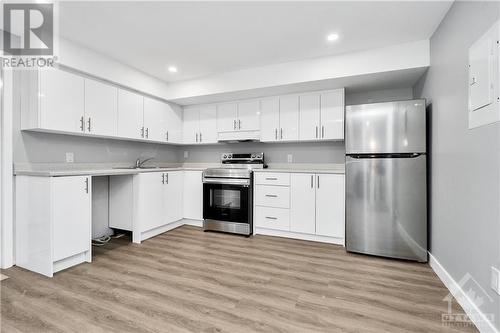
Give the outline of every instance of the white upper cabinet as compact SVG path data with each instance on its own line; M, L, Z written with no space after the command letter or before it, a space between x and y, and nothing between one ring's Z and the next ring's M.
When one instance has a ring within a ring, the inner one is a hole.
M337 90L321 93L321 139L328 140L344 140L344 116L345 112L344 89L337 89Z
M154 141L166 142L167 130L167 126L169 106L162 102L152 98L144 97L144 118L145 138Z
M200 113L198 108L187 108L183 110L183 144L193 144L198 143L199 137L199 133Z
M260 105L259 100L252 100L250 101L243 101L238 103L238 121L237 128L238 130L251 131L259 130L260 110Z
M215 105L207 105L199 107L199 132L198 143L217 143L217 111Z
M278 141L278 132L280 128L279 97L273 97L271 98L261 100L260 128L261 134L261 141L266 142L271 142Z
M171 105L167 103L164 103L165 108L167 113L167 119L166 124L167 128L166 131L165 141L172 143L182 143L182 108L175 105Z
M313 94L301 95L299 98L299 116L300 129L299 140L315 140L319 139L320 129L320 94L315 93Z
M118 88L104 84L95 80L85 79L85 103L84 103L86 127L85 131L86 133L106 136L117 136L117 121L118 117L117 110Z
M280 96L280 106L279 110L280 116L280 127L278 133L278 139L284 141L294 141L298 140L299 136L299 97L296 95L289 95L285 96Z
M238 128L238 103L226 103L217 105L217 128L218 132L227 132L236 131Z
M142 139L144 134L143 123L143 96L121 89L118 89L118 136L127 138Z
M345 200L344 193L344 175L336 174L318 174L316 177L316 233L317 235L341 238L344 238L345 230L345 210L344 206Z
M23 127L28 128L32 127L69 132L83 132L84 128L83 124L84 118L84 79L74 74L58 70L47 70L43 71L39 71L39 80L36 89L32 89L37 93L33 96L34 102L28 102L31 96L26 96L21 103L23 104L23 117L27 120ZM23 73L28 87L32 82L37 83L38 80L28 81L33 78L28 77L29 73Z

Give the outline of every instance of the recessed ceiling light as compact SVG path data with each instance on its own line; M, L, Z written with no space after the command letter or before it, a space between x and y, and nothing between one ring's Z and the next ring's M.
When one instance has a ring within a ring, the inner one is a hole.
M176 73L178 71L177 67L173 66L169 66L168 69L168 71L172 73Z
M336 41L339 37L340 36L336 33L332 33L328 35L327 38L328 41Z

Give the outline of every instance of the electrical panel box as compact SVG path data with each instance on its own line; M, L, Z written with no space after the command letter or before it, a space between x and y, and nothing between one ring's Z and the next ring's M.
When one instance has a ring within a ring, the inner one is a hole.
M468 66L469 72L468 79L469 101L468 109L469 113L469 129L478 127L500 121L499 77L499 23L497 22L475 42L470 46L468 54Z

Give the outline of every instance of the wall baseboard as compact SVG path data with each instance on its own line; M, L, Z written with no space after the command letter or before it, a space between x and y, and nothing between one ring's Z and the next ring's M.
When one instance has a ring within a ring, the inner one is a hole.
M494 325L469 297L459 284L445 269L433 255L429 251L429 265L434 271L453 296L461 306L480 332L496 333L500 333L495 327Z
M201 220L197 220L184 218L182 221L183 221L184 225L188 225L192 226L201 227L203 226L203 221Z

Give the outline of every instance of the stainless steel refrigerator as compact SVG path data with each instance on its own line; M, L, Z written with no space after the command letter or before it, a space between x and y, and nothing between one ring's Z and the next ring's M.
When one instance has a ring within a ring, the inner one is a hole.
M346 110L346 224L346 247L348 251L387 257L413 260L427 262L427 211L426 194L427 190L426 171L426 121L425 100L415 100L348 106Z

